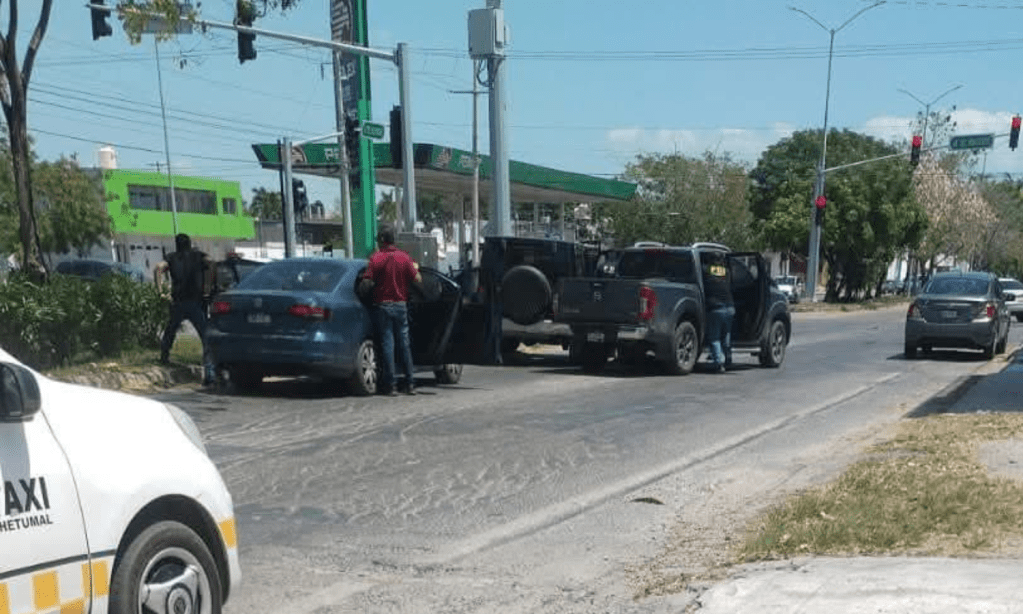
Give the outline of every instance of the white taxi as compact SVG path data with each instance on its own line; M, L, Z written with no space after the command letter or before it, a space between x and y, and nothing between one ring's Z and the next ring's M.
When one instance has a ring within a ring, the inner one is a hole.
M206 453L199 430L180 408L135 396L57 382L34 372L0 348L0 614L100 613L217 614L240 578L235 520L232 500L219 473Z

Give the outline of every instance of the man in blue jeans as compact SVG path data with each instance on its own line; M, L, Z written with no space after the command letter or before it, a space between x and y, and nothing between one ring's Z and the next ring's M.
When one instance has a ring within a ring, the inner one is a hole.
M206 313L203 305L204 289L210 286L212 271L212 262L206 254L192 248L190 237L186 234L182 233L175 236L176 251L169 254L155 267L154 276L158 292L163 292L164 280L165 275L169 274L171 279L171 300L169 320L161 340L160 363L169 364L169 354L180 326L187 319L202 339L204 371L203 386L215 384L215 373L208 347L205 341Z
M377 235L378 250L371 255L363 277L374 281L372 313L382 352L381 384L380 393L395 397L399 393L395 388L396 377L395 360L395 350L397 345L398 356L405 375L405 383L398 386L403 393L415 395L414 376L407 307L409 284L422 282L417 265L408 254L395 246L395 232L393 226L384 224L380 228Z
M731 277L725 253L713 251L701 253L701 259L705 306L707 315L707 328L706 339L709 344L715 372L724 372L732 364L731 331L735 313L734 302L731 290Z

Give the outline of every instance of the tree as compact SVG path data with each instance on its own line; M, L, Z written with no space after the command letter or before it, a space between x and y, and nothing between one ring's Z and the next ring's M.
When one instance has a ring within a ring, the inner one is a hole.
M19 1L11 0L9 4L7 33L0 32L0 100L8 131L15 196L19 218L18 237L21 250L21 263L23 270L36 277L45 276L45 268L41 260L41 247L38 240L38 231L31 187L30 157L31 153L28 135L27 96L33 66L48 26L53 0L42 0L35 28L26 48L24 61L19 65L17 38L19 19Z
M272 191L262 187L252 189L253 195L248 207L248 211L249 215L265 220L278 220L282 219L283 213L281 195L279 191Z
M103 239L110 239L113 234L111 218L106 207L106 199L100 178L83 171L75 160L62 157L57 162L41 162L33 168L33 187L34 201L38 206L37 217L40 244L43 252L65 253L74 250L79 257L84 257L91 248Z
M849 299L882 283L888 265L899 251L913 247L920 241L927 222L923 210L912 198L908 160L888 159L837 171L828 175L825 192L827 203L823 221L821 256L828 266L827 300ZM815 168L820 156L821 130L809 130L796 133L767 148L751 173L750 203L754 216L761 221L765 240L773 248L805 255L808 242ZM834 129L829 134L827 162L830 167L879 158L898 153L898 148L868 136Z
M634 162L627 165L623 179L638 183L637 196L629 203L607 204L594 208L593 221L599 225L607 225L617 244L626 245L639 240L653 240L673 244L684 244L696 241L712 241L724 243L735 249L749 249L757 242L754 221L747 204L746 169L727 155L708 151L701 157L691 157L680 154L661 154L639 155Z

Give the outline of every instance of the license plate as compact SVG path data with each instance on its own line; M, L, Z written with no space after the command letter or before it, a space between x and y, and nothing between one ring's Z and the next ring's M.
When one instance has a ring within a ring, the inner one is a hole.
M267 324L271 322L271 317L269 314L261 313L253 313L247 315L247 322L255 324Z
M943 310L940 315L945 319L953 319L958 317L958 312L954 310Z
M604 340L604 336L603 332L588 332L587 335L587 341L589 342L602 343Z

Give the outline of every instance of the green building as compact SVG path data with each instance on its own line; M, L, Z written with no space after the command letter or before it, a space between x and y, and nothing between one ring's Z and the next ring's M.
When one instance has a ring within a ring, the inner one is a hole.
M147 278L151 278L153 269L167 253L174 250L174 234L185 233L191 236L194 246L218 260L234 250L236 242L253 239L255 235L254 219L244 213L239 182L202 177L173 175L174 197L171 201L170 179L166 173L102 168L102 182L108 198L107 207L113 222L114 235L109 253L94 253L95 257L128 263L145 271Z

